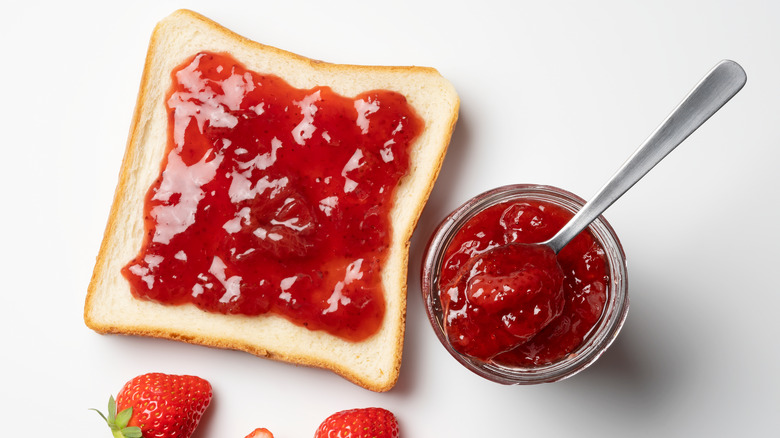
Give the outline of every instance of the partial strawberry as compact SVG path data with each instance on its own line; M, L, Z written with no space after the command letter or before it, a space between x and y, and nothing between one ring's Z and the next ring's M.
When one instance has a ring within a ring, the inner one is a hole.
M184 375L170 375L159 373L148 373L134 378L127 382L120 391L115 402L112 396L109 401L108 418L98 411L108 424L115 438L187 438L191 436L212 398L211 384L199 377Z
M335 413L323 421L315 433L314 438L399 438L398 422L394 414L385 409L373 407L347 410Z
M274 438L272 433L267 429L265 428L257 428L252 432L244 438Z

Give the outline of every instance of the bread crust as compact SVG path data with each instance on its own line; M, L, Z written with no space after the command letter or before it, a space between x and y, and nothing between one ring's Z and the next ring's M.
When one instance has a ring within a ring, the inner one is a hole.
M440 169L458 114L459 100L452 86L434 69L425 67L364 66L325 63L249 40L192 11L178 10L157 24L151 38L117 188L85 302L84 318L86 325L97 332L163 338L212 347L240 350L271 359L330 370L367 389L378 392L387 391L395 385L400 369L405 326L407 270L410 239ZM386 89L402 93L425 123L425 128L412 147L409 174L400 182L391 216L393 227L391 249L381 276L386 293L387 310L380 331L365 341L355 343L318 331L310 331L273 314L252 317L204 312L193 305L170 306L133 298L128 284L119 270L139 252L144 236L143 212L144 194L158 174L167 143L167 117L163 99L171 83L170 72L184 60L202 50L230 53L250 70L280 76L294 87L307 89L322 85L328 86L341 95L351 96L370 89Z

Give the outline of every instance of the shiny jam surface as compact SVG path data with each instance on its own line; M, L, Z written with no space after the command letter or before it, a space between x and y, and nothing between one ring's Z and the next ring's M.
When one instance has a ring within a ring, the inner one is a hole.
M573 215L562 207L538 200L515 200L492 206L472 217L457 233L445 251L439 280L440 300L444 314L445 333L453 347L461 353L486 361L508 366L530 367L552 363L561 359L578 347L601 316L606 299L606 289L609 282L609 269L604 250L588 230L582 232L557 255L545 247L526 245L545 241L553 236Z
M277 77L249 71L227 54L201 52L172 72L173 84L166 101L169 120L169 145L159 176L149 189L145 201L145 239L139 254L122 269L135 297L172 305L191 303L206 311L227 314L260 315L271 311L312 330L323 330L354 342L370 337L381 324L386 308L380 274L392 233L388 215L392 206L396 187L409 168L409 146L422 130L422 123L402 95L388 91L371 91L352 98L340 96L325 86L300 91Z

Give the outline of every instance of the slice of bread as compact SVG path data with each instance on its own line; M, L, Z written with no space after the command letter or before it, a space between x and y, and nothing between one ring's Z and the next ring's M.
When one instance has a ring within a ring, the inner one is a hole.
M87 326L98 332L159 337L214 347L240 350L277 360L328 369L365 388L378 392L390 390L396 382L400 367L405 324L407 272L409 241L441 166L458 114L459 100L451 84L432 68L340 65L316 61L248 40L191 11L179 10L162 20L156 27L152 35L128 142L110 215L86 299L84 316ZM391 212L392 234L390 251L382 271L386 308L381 327L377 333L362 342L351 342L321 331L308 330L274 314L251 317L205 312L191 304L165 305L135 298L120 270L137 255L144 238L144 200L146 192L159 175L168 140L168 118L165 99L171 84L171 71L199 51L228 53L251 71L279 76L299 90L326 85L342 96L355 96L365 91L378 89L395 91L404 95L424 124L423 130L412 146L409 172L399 183Z

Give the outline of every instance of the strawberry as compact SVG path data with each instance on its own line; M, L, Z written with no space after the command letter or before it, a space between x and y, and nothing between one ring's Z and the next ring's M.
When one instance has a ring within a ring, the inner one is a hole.
M212 398L212 390L209 382L196 376L178 375L170 375L159 373L148 373L134 378L127 382L118 393L116 401L110 396L108 407L108 418L99 411L98 412L107 422L115 438L187 438L191 436Z
M389 410L374 407L348 410L337 412L323 421L315 433L314 438L399 438L398 423L396 417Z
M265 428L257 428L252 432L244 438L274 438L272 433L267 429Z

